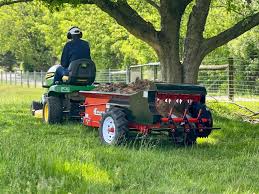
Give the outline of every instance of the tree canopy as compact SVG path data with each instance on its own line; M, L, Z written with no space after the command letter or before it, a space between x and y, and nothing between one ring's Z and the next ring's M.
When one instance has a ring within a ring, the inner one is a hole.
M48 56L40 61L50 61L52 57L58 57L66 40L65 36L67 30L70 26L77 25L81 27L85 33L85 37L89 40L92 49L92 53L99 67L103 68L112 67L121 67L127 65L143 63L159 60L161 61L163 78L165 81L195 83L197 79L198 69L202 61L205 57L226 56L231 52L236 54L238 49L234 46L236 42L227 46L225 44L249 30L258 25L259 21L259 6L257 1L227 0L198 0L194 1L188 0L181 1L157 0L143 0L139 1L127 0L119 0L115 1L109 0L104 1L96 0L87 1L85 0L63 1L43 0L51 11L37 1L32 4L16 4L15 6L3 7L0 9L15 11L14 8L18 10L22 7L29 10L34 6L34 13L30 12L25 16L32 18L24 20L22 15L17 13L16 21L27 23L27 27L22 30L24 34L23 38L18 38L26 41L22 44L29 46L23 48L35 50L37 46L33 42L41 42L42 45L38 44L39 48L45 48L38 53L46 52L41 56ZM38 34L37 39L33 41L33 37L26 37L28 33L26 29ZM30 2L25 0L18 1L0 1L0 5L22 2ZM8 14L5 16L1 15L1 26L5 22L7 22ZM11 42L15 39L1 41L14 46ZM25 56L19 56L18 59L24 62ZM10 50L10 48L2 49L1 53ZM17 54L23 52L16 48ZM257 27L251 34L256 34ZM225 46L215 51L214 50L223 45ZM252 44L256 45L256 37ZM20 31L16 26L16 31ZM40 59L40 55L35 58ZM34 22L29 23L30 20Z

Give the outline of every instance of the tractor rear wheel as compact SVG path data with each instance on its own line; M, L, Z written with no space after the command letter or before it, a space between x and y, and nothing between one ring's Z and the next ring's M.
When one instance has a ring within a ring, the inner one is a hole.
M128 121L126 117L126 114L122 109L118 108L113 108L107 112L103 114L99 129L99 135L102 142L103 143L107 145L118 145L122 143L126 140L128 133Z
M63 110L62 99L60 97L50 96L49 98L48 96L43 106L43 120L45 123L52 124L61 123L63 118Z

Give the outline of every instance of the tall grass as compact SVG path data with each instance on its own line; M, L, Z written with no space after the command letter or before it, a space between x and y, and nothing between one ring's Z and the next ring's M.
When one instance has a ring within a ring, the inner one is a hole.
M259 126L243 122L232 112L232 108L228 104L210 103L213 110L215 125L223 129L214 131L209 138L199 139L197 145L190 147L175 147L163 139L153 140L148 140L118 147L108 147L101 145L98 136L97 130L93 128L87 128L78 123L69 122L62 125L48 125L42 124L41 120L33 118L29 111L30 102L34 99L39 99L43 91L39 89L31 89L0 85L0 193L259 193Z

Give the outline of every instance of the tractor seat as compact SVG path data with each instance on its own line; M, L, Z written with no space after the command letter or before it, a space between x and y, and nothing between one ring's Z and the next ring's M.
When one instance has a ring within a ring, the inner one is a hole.
M94 82L96 75L96 68L95 64L92 60L88 59L80 59L71 62L68 68L69 74L68 76L63 76L63 78L62 79L65 84L74 85L90 85Z

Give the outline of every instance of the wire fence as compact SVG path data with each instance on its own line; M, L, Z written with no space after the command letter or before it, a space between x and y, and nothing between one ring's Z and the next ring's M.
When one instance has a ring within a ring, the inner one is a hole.
M0 74L0 83L3 84L17 85L31 87L40 87L43 85L45 78L46 72L41 71L41 72L16 71L10 72L1 71ZM101 70L97 71L96 75L96 79L95 81L99 83L104 83L119 82L128 83L129 81L128 75L129 75L128 71L126 70L112 69L109 69L105 70Z
M205 86L208 92L209 96L220 100L224 100L228 99L233 100L259 100L259 64L258 60L249 62L237 59L230 58L217 61L205 62L208 64L200 66L198 84ZM118 69L114 69L98 70L96 76L96 82L101 83L121 82L126 83L132 82L138 77L142 79L147 79L157 81L161 81L161 71L159 63L150 63L148 64L131 66L129 69L122 70ZM0 71L0 84L6 84L19 85L29 87L41 87L43 84L46 72L28 72L20 71L8 72Z
M248 101L252 100L259 101L259 62L258 58L249 61L240 59L228 58L212 61L205 61L206 65L202 65L200 68L198 80L198 84L205 86L207 90L208 95L219 100L237 100ZM143 79L148 79L156 81L162 81L160 63L149 63L149 64L130 66L130 79L133 80L137 77Z

